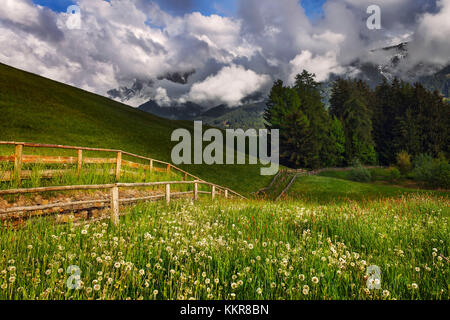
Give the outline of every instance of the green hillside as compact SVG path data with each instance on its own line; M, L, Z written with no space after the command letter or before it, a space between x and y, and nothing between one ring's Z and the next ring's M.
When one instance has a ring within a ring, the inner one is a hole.
M170 162L170 152L174 144L170 140L171 133L178 128L185 128L192 131L193 123L186 121L172 121L160 118L103 97L26 72L0 64L0 117L1 121L0 140L32 142L118 149ZM198 165L179 166L206 180L229 187L239 192L248 193L256 190L268 184L272 177L264 177L260 175L259 166L251 165L218 166ZM11 153L11 148L2 147L0 153Z
M399 199L409 195L425 195L444 199L448 199L448 192L444 191L435 191L406 188L390 185L382 185L371 183L363 183L350 181L332 177L314 176L299 176L289 190L286 198L298 200L314 205L320 204L321 205L341 205L345 203L352 202L362 203L385 199ZM445 210L448 216L449 211Z

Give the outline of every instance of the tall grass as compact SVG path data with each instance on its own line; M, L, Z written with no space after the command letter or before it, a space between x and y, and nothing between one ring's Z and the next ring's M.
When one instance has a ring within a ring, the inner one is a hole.
M272 203L255 201L223 202L200 201L195 207L190 201L176 201L169 207L156 203L138 205L130 209L130 214L121 218L120 227L116 228L107 222L97 222L78 227L71 225L55 226L43 218L28 224L26 228L19 231L0 229L0 299L369 299L449 299L450 267L445 259L450 253L448 199L421 195L412 195L405 197L374 200L368 205L361 206L356 202L318 206L296 201ZM367 286L367 268L376 264L381 270L381 288L370 290ZM77 265L81 272L80 290L67 289L67 267Z

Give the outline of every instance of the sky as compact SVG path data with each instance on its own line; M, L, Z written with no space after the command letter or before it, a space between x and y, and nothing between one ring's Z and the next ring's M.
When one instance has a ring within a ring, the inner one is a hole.
M171 14L176 15L181 15L197 11L205 15L217 14L222 16L233 15L236 9L236 0L210 1L212 0L160 0L155 1L162 9ZM33 3L50 8L51 9L58 12L65 12L68 7L77 2L73 0L33 0ZM305 10L306 14L309 18L314 19L322 13L322 7L326 0L302 0L301 4Z
M265 97L274 81L280 79L290 85L298 73L305 69L315 74L318 81L325 81L332 76L356 76L361 73L357 66L363 63L383 64L387 61L386 53L372 50L409 41L409 56L398 67L404 74L422 62L436 67L450 64L450 44L446 36L450 33L450 0L189 0L40 0L3 0L0 9L0 62L115 99L135 107L152 99L164 106L191 101L209 107L224 103L231 107ZM376 4L381 9L381 29L370 30L367 26L367 7ZM67 7L75 3L80 7L80 14L67 14Z

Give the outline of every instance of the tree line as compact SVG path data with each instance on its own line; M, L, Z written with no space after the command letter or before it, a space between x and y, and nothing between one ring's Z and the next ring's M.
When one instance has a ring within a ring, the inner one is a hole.
M434 157L449 155L449 137L450 103L446 102L438 91L430 92L419 83L411 84L398 79L389 82L385 81L373 89L363 80L339 78L332 83L330 106L326 108L323 97L322 85L315 80L315 75L305 71L297 75L293 86L287 86L280 80L275 81L269 95L264 116L267 129L280 129L280 162L289 167L314 169L324 167L348 166L357 161L368 165L372 164L389 165L395 163L397 155L401 152L406 152L412 156L427 154Z

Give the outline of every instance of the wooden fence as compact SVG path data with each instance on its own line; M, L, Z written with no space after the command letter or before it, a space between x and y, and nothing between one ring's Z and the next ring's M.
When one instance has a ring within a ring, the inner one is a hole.
M133 203L141 201L155 200L165 198L168 205L173 197L193 194L194 200L198 200L199 194L210 194L213 201L219 193L223 193L224 198L229 198L235 196L245 199L243 196L227 188L203 181L180 181L162 182L140 183L121 183L98 185L81 185L65 186L45 187L22 189L18 189L0 190L0 196L9 195L64 191L95 190L110 190L110 198L85 201L77 201L62 203L56 203L43 205L23 207L12 207L5 210L0 210L0 217L7 217L12 214L19 212L30 212L34 211L77 206L82 205L87 205L97 203L110 203L111 211L111 220L116 226L119 222L119 203ZM146 197L119 199L119 188L131 188L161 186L165 186L165 195L154 195ZM190 184L194 186L193 191L171 193L171 185L186 185ZM199 185L206 185L212 187L210 192L197 190Z
M203 181L203 180L167 162L161 161L127 152L120 150L96 148L80 147L46 144L18 142L0 141L0 145L11 145L15 146L14 155L0 156L0 162L14 162L14 168L12 176L6 174L1 180L7 181L13 178L17 180L26 179L31 176L31 171L22 170L23 164L28 163L59 164L77 164L77 174L80 175L84 164L115 164L115 168L114 173L117 181L119 181L121 173L123 167L139 168L151 171L160 171L171 172L171 169L182 174L184 180L191 178L195 180ZM38 148L77 150L77 157L59 156L24 155L23 151L25 147ZM83 151L91 151L112 153L116 154L114 158L88 158L83 156ZM146 164L129 161L123 159L124 155L147 162ZM47 170L43 172L43 176L50 176L55 172L60 172L63 170ZM163 168L154 166L156 164L162 165Z
M7 178L20 180L28 178L31 174L22 170L22 164L27 163L66 164L77 164L77 173L81 174L84 164L115 164L114 174L117 182L116 184L59 186L19 189L0 190L0 196L37 193L65 191L96 190L110 190L110 198L84 201L76 201L64 203L56 203L24 207L12 207L0 211L0 217L7 217L15 213L39 211L55 208L64 208L83 205L92 205L98 203L109 204L111 208L111 219L114 224L119 224L119 204L150 200L155 200L165 198L168 205L172 198L192 194L195 201L200 194L210 194L212 199L221 194L226 198L235 196L242 199L247 199L233 190L205 181L167 162L144 157L120 150L44 144L0 141L0 145L11 145L15 146L14 154L9 156L0 156L0 161L14 162L13 175ZM169 172L173 170L179 172L183 175L183 181L156 182L146 183L118 183L123 166L134 168L142 168L150 171L164 171ZM155 195L137 198L120 199L118 189L126 188L155 187L153 186L165 186L165 193L161 195ZM58 156L24 155L23 151L24 147L41 148L51 148L77 150L77 157ZM115 153L115 158L89 158L83 157L83 151L91 151ZM171 193L171 185L193 185L193 191ZM146 161L147 165L122 159L123 155ZM211 192L198 190L198 185L205 185L211 187ZM65 170L47 170L50 177L55 171L61 172ZM156 168L155 164L163 165L165 168ZM189 177L195 180L187 181Z

